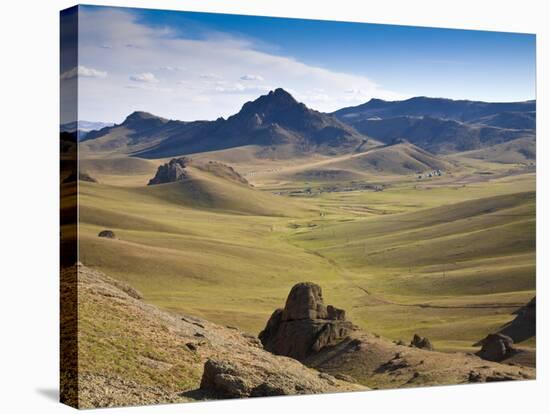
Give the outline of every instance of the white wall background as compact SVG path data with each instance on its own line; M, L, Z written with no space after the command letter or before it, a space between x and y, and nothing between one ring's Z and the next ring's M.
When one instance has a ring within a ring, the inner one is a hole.
M58 198L58 11L75 4L71 1L59 0L13 1L2 3L0 18L1 59L0 208L0 322L0 411L7 413L25 412L46 414L73 410L57 403L58 375ZM538 245L538 380L529 382L456 386L321 396L287 397L120 409L115 412L198 413L237 412L241 413L324 412L390 413L398 412L431 414L435 413L524 412L548 412L550 383L548 345L542 325L550 303L545 298L549 285L543 281L549 271L548 236L550 228L545 208L550 208L548 193L544 188L549 169L550 153L547 137L549 116L545 98L548 94L549 58L549 11L542 0L462 0L458 1L416 0L355 1L351 0L125 0L100 2L91 0L86 4L97 4L309 18L537 33L538 51L538 164L538 215L537 219Z

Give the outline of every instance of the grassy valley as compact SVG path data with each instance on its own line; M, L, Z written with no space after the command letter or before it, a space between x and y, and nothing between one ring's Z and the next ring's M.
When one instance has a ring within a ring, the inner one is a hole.
M243 157L241 153L200 153L198 165L188 167L190 178L182 182L145 186L157 166L166 160L117 159L103 158L83 160L82 164L100 183L80 182L80 260L140 289L146 301L169 310L197 315L217 323L233 325L257 335L274 308L282 302L292 284L306 279L322 285L333 304L346 308L352 319L363 328L393 339L407 339L417 332L429 337L438 349L467 350L482 337L513 318L512 312L534 296L535 284L535 178L528 166L497 163L456 155L447 160L401 144L350 156L300 158L291 162ZM245 184L204 167L207 159L232 158L232 167L251 183ZM411 168L393 168L412 153L426 156ZM443 168L444 175L423 180L416 177L420 169ZM371 167L370 158L382 159L387 169L382 173ZM105 227L116 232L115 240L96 237Z

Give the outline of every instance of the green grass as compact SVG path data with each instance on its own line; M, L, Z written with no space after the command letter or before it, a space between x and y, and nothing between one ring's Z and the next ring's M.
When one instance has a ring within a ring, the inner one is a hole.
M81 262L100 268L113 276L129 282L144 293L147 300L164 308L188 311L222 323L242 326L256 333L261 328L274 308L279 306L289 287L305 278L326 285L336 278L334 270L321 259L294 247L280 238L280 233L289 232L288 221L311 213L301 206L291 208L299 204L241 186L229 205L223 203L223 194L206 208L197 208L197 198L177 200L170 185L145 188L124 188L97 184L81 183L80 203L80 246ZM114 229L118 240L101 239L96 236L104 228ZM275 216L243 214L258 208L263 201L267 203L262 212L272 212ZM165 188L170 189L165 198L158 193ZM282 216L291 213L293 218Z
M147 187L130 178L80 185L80 259L86 265L99 268L111 276L128 282L143 293L145 300L166 309L194 314L218 323L237 326L253 333L259 333L273 309L282 306L291 286L298 281L312 281L322 285L327 302L346 309L350 319L362 327L390 338L409 340L415 332L428 336L439 349L471 349L472 344L511 319L515 304L527 302L535 293L535 177L533 173L504 174L501 166L475 160L475 165L436 180L419 182L412 177L394 176L384 178L389 187L382 192L358 191L323 193L317 196L289 197L270 194L281 188L310 186L308 182L288 182L268 175L261 190L234 183L198 170L193 171L193 182ZM115 230L117 240L97 238L98 232L105 228ZM480 169L496 172L494 176L476 175Z
M89 374L98 379L115 377L128 382L126 387L130 388L134 384L138 384L142 390L147 388L161 389L168 394L196 388L200 381L202 363L198 356L183 346L181 337L161 318L123 296L107 282L95 279L79 284L78 323L78 367L81 378ZM90 395L90 387L95 386L92 379L80 380L86 384L81 384L80 404L85 408L112 403L109 395L94 394ZM136 396L125 396L131 398Z

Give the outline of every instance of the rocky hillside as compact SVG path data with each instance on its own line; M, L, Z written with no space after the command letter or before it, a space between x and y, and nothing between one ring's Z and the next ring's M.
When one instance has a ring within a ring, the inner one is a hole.
M153 185L171 183L182 181L191 178L188 167L192 167L217 177L240 184L249 185L248 181L230 166L217 161L205 160L195 160L185 157L173 158L168 162L158 167L157 171L154 177L150 179L148 185Z
M235 328L220 326L192 316L169 314L143 302L139 293L133 288L98 271L78 265L78 391L74 388L70 372L64 372L61 379L61 398L74 398L79 408L150 404L191 401L205 399L334 392L366 389L366 387L344 381L306 367L294 359L274 355L264 350L257 338ZM62 303L74 303L74 267L65 269L61 276ZM70 333L74 323L66 313L62 321L62 332Z
M404 342L396 343L367 332L362 331L345 319L345 311L324 304L321 288L313 283L302 283L293 287L286 302L285 307L274 312L260 336L265 348L277 354L293 356L309 366L333 375L374 388L390 388L514 380L535 379L535 371L531 368L490 362L472 354L460 353L446 353L434 351L428 339L417 336L408 344Z
M257 146L274 158L290 158L312 153L331 155L363 151L380 143L391 144L400 139L404 139L426 150L437 153L475 150L523 138L534 138L536 127L536 101L504 103L493 103L435 98L417 97L402 101L385 101L375 98L361 105L341 109L331 114L316 111L295 100L293 96L280 87L243 105L240 111L226 119L220 118L214 121L199 121L187 122L165 119L146 112L138 111L131 114L120 124L88 132L82 143L81 149L85 152L121 153L154 159L248 146Z
M536 297L533 297L528 303L515 312L516 316L511 322L502 327L500 333L504 334L512 338L517 343L536 336Z
M65 365L61 378L61 398L83 408L193 401L202 399L235 398L364 390L371 388L388 388L529 379L535 378L535 369L487 361L473 354L439 352L432 350L427 339L418 337L409 344L395 343L363 331L347 320L343 310L324 304L321 288L313 283L300 283L292 289L284 308L275 311L259 339L236 328L220 326L192 316L167 313L143 302L140 293L131 287L98 271L79 265L62 271L61 287L63 308L62 327L66 355L78 362L78 366ZM70 317L78 312L78 320ZM77 321L78 337L74 336Z
M271 147L290 146L294 155L315 151L323 153L336 153L352 150L366 142L367 138L358 133L355 129L341 122L333 116L315 111L298 102L285 90L278 88L250 102L245 103L239 112L225 120L221 118L212 122L197 124L191 130L187 124L181 133L176 133L156 146L141 152L140 157L154 158L252 145Z

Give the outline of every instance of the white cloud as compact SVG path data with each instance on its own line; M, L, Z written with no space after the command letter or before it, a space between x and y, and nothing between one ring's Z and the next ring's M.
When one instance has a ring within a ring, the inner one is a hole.
M162 66L158 68L159 70L164 71L171 71L169 72L176 71L183 71L185 68L182 66L171 66L167 65L169 66Z
M212 73L203 73L205 74L200 74L199 77L204 80L217 80L222 79L222 77L216 74Z
M296 99L315 109L328 112L347 106L364 102L373 97L388 99L399 99L403 97L385 89L365 76L335 71L306 64L294 58L261 51L251 43L251 39L238 39L219 32L202 39L189 39L178 36L169 28L151 27L138 23L136 17L130 11L111 9L84 9L79 22L80 60L87 67L100 66L110 74L100 85L82 85L79 95L80 103L79 109L83 118L119 122L130 112L137 109L146 110L167 118L187 120L202 119L215 119L220 116L228 116L238 111L246 101L255 99L270 89L281 87L293 94ZM135 73L132 85L147 85L148 87L128 87L128 72ZM159 68L163 69L161 82L153 75ZM112 45L112 49L97 47L104 44ZM160 83L163 87L164 93L158 93ZM174 68L185 68L185 70L170 70ZM360 91L350 94L348 90ZM263 80L269 78L269 85Z
M358 88L350 88L345 90L344 91L344 95L343 100L352 104L358 102L364 102L374 97L377 98L381 98L389 100L397 100L405 97L395 94L396 95L380 96L373 96L369 90L365 90Z
M72 79L78 77L100 78L104 78L107 76L107 72L79 65L79 66L66 71L61 74L61 80L65 80Z
M264 79L262 76L258 75L247 74L240 77L240 80L247 81L263 81Z
M133 83L135 84L131 84L125 85L125 88L129 89L133 89L145 91L162 92L171 92L174 90L171 88L166 88L160 87L155 84L141 83Z
M330 97L323 89L319 88L315 88L313 89L305 92L301 95L303 99L308 101L309 102L315 102L317 105L325 103L330 102Z
M219 92L241 92L245 91L245 87L242 84L238 83L233 83L235 84L218 85L213 89Z
M230 82L216 82L216 83L213 89L215 92L224 93L228 93L247 94L247 93L259 95L265 93L274 88L266 85L245 85L238 82L234 83Z
M159 81L152 72L145 72L143 73L132 75L129 78L129 79L136 82L149 83L158 83Z

